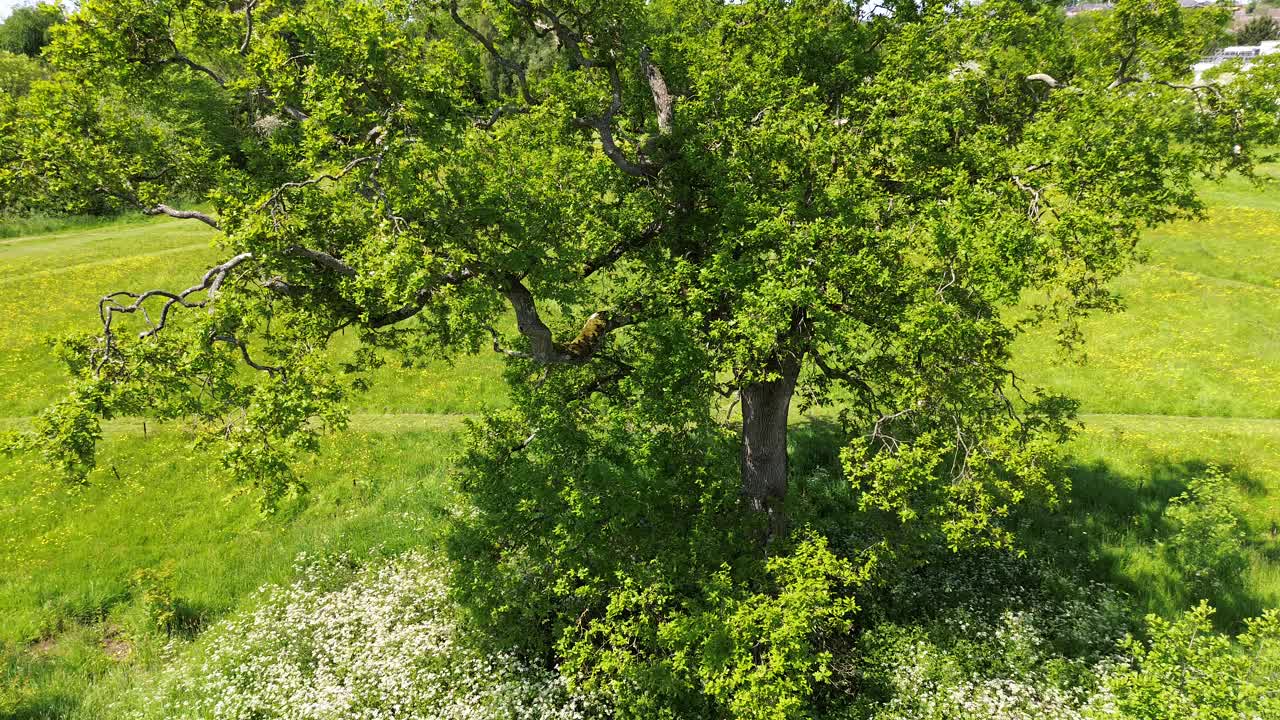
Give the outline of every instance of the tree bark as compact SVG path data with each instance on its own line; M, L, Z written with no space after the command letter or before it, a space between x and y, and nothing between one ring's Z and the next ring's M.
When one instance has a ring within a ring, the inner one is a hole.
M743 430L741 453L742 490L752 510L768 514L769 541L786 534L786 521L783 505L787 490L788 468L787 427L790 402L794 393L801 366L800 357L776 357L773 363L777 378L766 382L749 383L740 388Z

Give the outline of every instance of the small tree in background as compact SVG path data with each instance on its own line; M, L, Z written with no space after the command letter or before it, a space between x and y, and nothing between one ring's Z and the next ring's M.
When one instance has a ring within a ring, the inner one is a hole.
M32 59L24 55L0 51L0 93L15 97L25 95L34 81L48 78L50 74L48 68L37 60Z
M1275 40L1280 40L1280 22L1270 16L1260 16L1252 19L1237 31L1235 37L1236 43L1242 45L1257 45L1264 41Z
M1186 491L1171 500L1164 517L1172 524L1173 533L1165 545L1174 563L1184 577L1194 600L1217 599L1240 588L1249 563L1245 550L1246 538L1245 526L1235 509L1238 503L1229 477L1216 467L1211 467L1201 476L1191 480Z
M0 26L0 49L16 54L23 54L31 58L37 58L51 39L50 28L64 20L61 8L57 5L45 3L15 8L10 15Z

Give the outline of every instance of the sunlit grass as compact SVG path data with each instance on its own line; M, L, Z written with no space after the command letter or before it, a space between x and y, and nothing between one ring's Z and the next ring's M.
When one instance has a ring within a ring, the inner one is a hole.
M435 542L450 493L446 477L462 416L505 404L499 357L486 356L431 362L426 369L402 369L394 360L373 375L373 390L355 400L350 433L327 440L321 455L302 469L311 491L264 516L251 488L229 486L216 460L191 448L180 429L151 427L144 437L140 420L108 422L99 465L85 488L67 487L29 455L0 461L0 717L63 717L75 714L83 701L111 683L128 685L158 661L167 639L137 620L142 610L128 579L139 568L170 568L177 597L197 623L212 621L233 608L261 583L286 580L298 552L391 552ZM155 220L58 229L55 233L0 239L0 290L22 303L0 319L0 431L18 428L65 391L67 377L47 345L59 335L98 329L97 300L109 290L189 287L220 257L209 228L191 221ZM350 349L352 338L337 338L335 358Z
M1128 304L1125 313L1096 317L1084 323L1086 365L1076 365L1061 357L1052 335L1046 331L1026 338L1019 346L1014 367L1031 383L1042 384L1080 400L1083 412L1280 418L1280 290L1162 267L1146 266L1134 270L1116 285Z
M1227 469L1236 481L1239 507L1248 525L1250 569L1237 594L1209 599L1219 608L1218 621L1228 627L1266 607L1280 606L1280 513L1280 357L1280 186L1256 186L1236 177L1204 193L1211 206L1204 221L1175 223L1149 232L1142 243L1149 261L1126 274L1114 286L1127 302L1123 313L1092 318L1084 324L1086 364L1064 362L1049 332L1035 334L1020 341L1014 363L1028 383L1046 386L1081 400L1086 429L1070 449L1073 496L1055 531L1038 535L1035 541L1068 547L1066 555L1091 564L1103 578L1128 590L1142 610L1171 615L1194 604L1178 571L1161 548L1169 530L1160 523L1163 510L1191 479L1211 464ZM1262 171L1272 176L1280 175L1280 166L1268 165Z
M1280 186L1252 187L1235 178L1236 189L1229 191L1237 207L1211 207L1204 222L1179 222L1149 232L1141 245L1150 261L1132 270L1114 285L1127 307L1123 313L1095 317L1084 323L1086 365L1064 362L1050 332L1040 332L1024 339L1016 350L1015 368L1031 382L1041 384L1081 400L1083 412L1280 418ZM1280 171L1267 165L1266 172Z
M35 708L48 705L51 718L74 711L99 676L140 671L163 659L152 652L168 639L140 620L140 599L128 580L140 568L172 570L173 589L193 630L221 617L261 584L288 580L298 553L392 554L413 547L432 546L446 518L452 493L446 480L455 445L453 428L443 425L422 432L402 422L383 425L388 432L353 432L327 443L323 453L303 470L311 492L286 502L272 515L259 512L255 496L227 483L217 464L192 449L178 432L118 434L104 442L102 464L87 488L71 488L51 477L31 457L0 462L0 618L0 716L5 716L5 698Z

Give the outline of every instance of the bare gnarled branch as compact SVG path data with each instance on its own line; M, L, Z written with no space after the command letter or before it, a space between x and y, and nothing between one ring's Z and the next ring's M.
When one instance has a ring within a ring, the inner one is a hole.
M382 154L358 157L350 161L336 174L325 173L307 180L285 183L275 190L270 197L257 208L260 211L280 202L286 191L293 189L299 189L319 184L324 181L336 182L344 177L357 167L364 164L381 160Z
M170 311L176 306L187 308L204 308L217 293L229 273L243 263L253 259L254 255L246 251L208 270L199 283L178 293L162 290L151 290L140 293L121 291L106 295L99 302L100 317L103 327L104 350L100 361L95 364L95 371L99 370L110 358L114 346L113 319L116 314L131 314L140 312L150 321L150 316L146 309L146 303L153 298L163 298L167 300L162 307L159 322L139 334L140 338L150 337L158 333L166 327ZM197 301L189 299L199 292L207 292L205 299ZM118 298L128 298L133 301L126 306L119 303Z

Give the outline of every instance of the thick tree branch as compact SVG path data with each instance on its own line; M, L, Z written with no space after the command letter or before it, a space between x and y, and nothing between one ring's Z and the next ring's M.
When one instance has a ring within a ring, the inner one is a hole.
M507 298L517 318L517 330L530 342L531 352L526 354L500 350L495 334L495 350L510 355L529 358L545 364L581 364L591 359L599 349L605 337L616 329L633 324L636 320L627 316L615 316L606 311L599 311L591 315L576 338L568 343L562 344L556 342L552 332L539 315L534 298L526 286L516 276L507 276L502 292Z
M144 214L150 216L164 215L179 219L196 219L217 230L221 229L219 222L207 214L197 211L177 209L164 204L159 204L148 207L135 195L130 192L115 191L101 186L96 189L100 193L116 198L136 207ZM166 169L160 176L169 171Z
M814 352L813 356L815 364L825 377L832 380L839 380L856 389L871 399L875 399L875 392L867 382L847 371L834 368L829 365L822 356Z
M549 24L549 28L555 35L562 49L568 52L573 67L589 68L596 67L599 63L585 56L581 50L585 40L580 33L568 26L558 14L544 4L535 5L527 0L507 0L508 4L517 9L524 11L529 22L536 32L540 33L541 29L533 18L535 14L542 16Z
M179 219L195 219L204 223L217 230L221 229L219 223L209 215L198 211L176 209L164 204L158 204L150 208L143 208L142 212L148 216L164 215Z
M658 126L660 134L667 135L672 131L674 123L674 112L675 98L671 95L663 75L658 67L651 61L649 47L641 49L640 62L650 87L656 109Z
M659 168L653 164L632 162L619 147L613 134L614 117L621 111L623 102L623 88L616 62L612 59L595 59L584 54L583 46L588 40L567 24L562 17L544 4L535 4L526 0L507 0L509 5L524 12L529 23L537 31L538 27L533 17L537 15L545 19L556 36L562 49L568 54L573 68L604 68L608 74L611 91L611 105L603 116L593 118L579 118L576 122L579 126L595 130L599 136L603 152L623 172L634 177L653 177ZM641 62L652 91L658 114L659 130L664 134L671 132L674 116L674 98L669 94L663 74L650 60L646 48L641 54ZM496 52L473 28L471 34L486 43L492 53ZM522 68L520 78L524 82Z
M389 326L408 319L412 317L422 310L436 292L443 287L459 285L477 276L470 268L464 268L458 272L445 274L436 282L418 291L415 296L413 301L395 310L371 318L367 326L376 329Z
M1045 73L1035 73L1024 78L1029 82L1034 81L1044 82L1049 88L1055 88L1059 87L1059 82L1051 76Z
M1129 74L1130 65L1136 57L1140 47L1140 43L1135 31L1133 35L1131 43L1117 70L1115 78L1112 83L1108 86L1108 89L1114 89L1133 80Z
M239 54L243 56L247 54L253 34L253 12L258 0L247 0L244 7L246 26L244 37L239 48Z
M577 120L578 126L594 129L599 136L603 152L623 172L634 177L642 178L656 175L658 168L650 163L633 163L618 146L613 135L613 122L616 115L623 107L623 90L621 80L616 65L609 64L605 67L608 73L611 89L611 101L608 109L603 116L596 118L581 118Z
M286 248L286 254L308 259L325 268L344 276L356 276L356 270L330 254L297 245Z
M521 114L529 111L525 108L513 105L503 105L494 109L490 117L486 120L482 119L478 119L474 121L474 125L477 129L488 130L492 129L499 119L506 116Z
M262 287L274 293L283 297L297 298L307 294L312 290L308 287L294 284L287 281L283 278L279 276L275 276L262 283Z
M184 65L211 78L215 83L221 87L225 88L226 84L225 78L210 68L194 61L178 49L176 44L171 37L167 41L173 50L174 55L165 62Z

